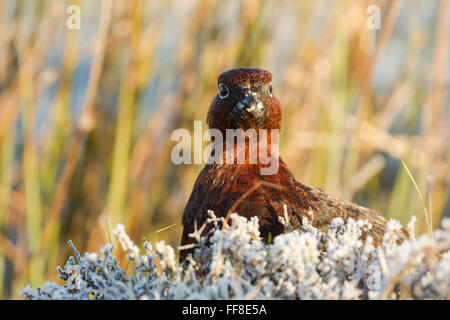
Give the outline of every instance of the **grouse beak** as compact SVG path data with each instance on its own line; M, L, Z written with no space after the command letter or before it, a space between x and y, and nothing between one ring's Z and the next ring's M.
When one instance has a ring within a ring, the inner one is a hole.
M246 114L251 118L257 122L259 122L263 120L265 116L267 111L265 105L257 97L256 93L250 92L245 95L245 98L238 102L236 104L232 110L233 117L237 120L242 117Z

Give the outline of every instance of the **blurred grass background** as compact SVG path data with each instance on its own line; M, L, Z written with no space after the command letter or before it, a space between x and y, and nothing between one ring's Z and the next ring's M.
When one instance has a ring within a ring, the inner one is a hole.
M421 201L400 161L405 161L420 187L432 216L432 225L436 229L442 216L449 215L449 167L450 1L325 1L121 1L38 1L0 0L0 298L17 298L21 288L28 283L36 287L46 280L57 280L55 267L64 263L69 253L66 243L71 238L80 250L97 251L108 239L108 228L122 222L135 242L164 239L176 247L180 241L181 214L202 165L173 165L170 158L172 130L181 127L193 130L193 120L202 120L206 130L206 112L215 94L217 74L230 68L246 66L265 68L273 73L274 91L283 106L281 154L299 181L318 187L343 198L352 200L407 223L412 215L417 215L416 233L427 232ZM66 8L73 3L81 7L81 30L66 29ZM371 3L381 7L382 30L368 30L366 9Z

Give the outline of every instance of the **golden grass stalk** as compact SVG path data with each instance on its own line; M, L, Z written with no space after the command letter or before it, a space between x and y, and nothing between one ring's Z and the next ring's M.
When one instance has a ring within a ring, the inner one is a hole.
M432 217L429 213L427 207L427 206L420 190L419 186L418 186L414 177L410 171L408 167L404 161L401 161L402 164L412 182L419 197L421 201L423 207L425 219L426 220L428 236L431 238L433 237L432 230L432 220L431 222Z

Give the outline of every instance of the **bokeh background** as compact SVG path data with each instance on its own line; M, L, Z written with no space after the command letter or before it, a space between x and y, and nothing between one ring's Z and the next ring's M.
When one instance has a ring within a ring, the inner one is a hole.
M46 279L57 281L55 267L64 263L70 252L66 243L70 238L81 251L96 251L109 240L109 232L116 223L123 223L135 243L164 239L176 247L180 238L182 212L202 165L174 165L170 158L171 148L177 143L169 141L171 132L180 127L193 131L193 120L205 121L207 109L216 92L218 74L230 68L247 66L267 69L273 73L274 92L284 106L280 146L282 157L300 181L323 189L337 196L363 204L406 224L414 214L417 218L416 233L425 233L427 229L423 203L401 162L408 166L423 196L434 229L443 215L449 216L449 168L450 0L399 1L209 1L124 1L39 1L0 0L0 298L16 298L24 284L41 285ZM371 30L366 26L367 6L377 4L381 10L381 30ZM73 3L81 8L81 29L68 30L66 8ZM128 263L122 254L121 264Z

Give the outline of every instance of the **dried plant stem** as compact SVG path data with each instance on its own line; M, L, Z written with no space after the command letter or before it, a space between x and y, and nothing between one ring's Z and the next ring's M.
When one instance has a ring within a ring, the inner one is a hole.
M99 27L98 32L94 58L90 74L87 91L83 105L83 112L81 116L80 127L77 132L70 149L68 158L65 165L61 178L57 185L54 197L47 216L47 225L42 235L40 243L43 245L51 230L63 206L66 196L82 147L86 133L93 129L92 122L94 102L102 69L106 43L106 39L110 18L112 5L111 0L103 0Z
M424 210L425 218L427 225L427 229L428 235L431 239L433 237L432 230L432 220L431 222L432 217L429 213L426 204L419 187L418 186L412 174L407 166L403 160L402 164L412 182L422 203L423 208Z

